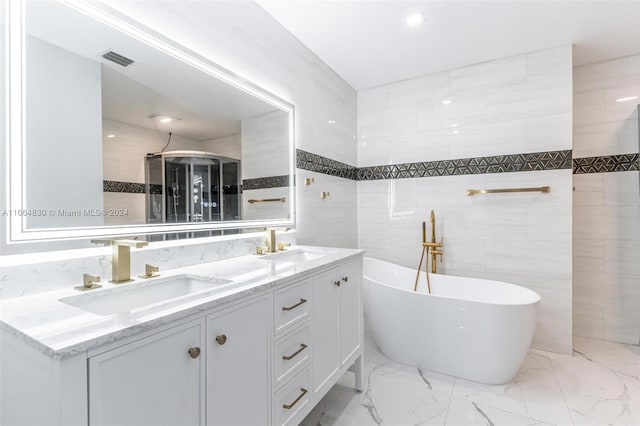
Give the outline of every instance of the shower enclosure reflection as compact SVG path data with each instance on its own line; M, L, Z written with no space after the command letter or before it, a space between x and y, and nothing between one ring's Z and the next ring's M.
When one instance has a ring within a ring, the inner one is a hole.
M197 151L172 151L148 154L146 158L146 180L145 184L146 200L146 223L177 223L240 220L240 161L207 152Z

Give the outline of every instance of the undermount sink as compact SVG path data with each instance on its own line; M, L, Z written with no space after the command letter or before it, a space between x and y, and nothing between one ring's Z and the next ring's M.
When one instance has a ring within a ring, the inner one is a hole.
M263 259L273 261L291 262L293 263L313 261L332 253L325 250L314 250L299 248L295 248L297 249L292 249L282 252L266 255L260 258Z
M211 290L215 289L221 291L225 289L224 284L232 283L228 279L205 279L187 275L182 275L166 279L156 278L163 281L153 281L157 279L145 282L126 285L122 287L102 290L98 290L94 293L89 292L84 294L63 298L59 301L95 314L104 316L128 312L144 307L203 292L212 294Z

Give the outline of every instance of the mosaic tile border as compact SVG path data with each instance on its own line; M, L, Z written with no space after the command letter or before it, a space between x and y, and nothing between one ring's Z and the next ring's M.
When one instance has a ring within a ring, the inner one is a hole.
M289 186L289 175L283 175L281 176L275 176L243 180L243 190L250 190L270 188L285 187ZM145 184L143 183L125 182L121 181L103 180L103 192L125 193L136 194L145 194ZM162 194L162 185L153 184L149 186L152 194Z
M143 183L125 182L121 181L103 180L103 192L127 193L136 194L145 194L145 184ZM162 194L162 186L153 184L149 186L152 194Z
M572 151L568 150L469 158L363 167L357 167L302 150L298 149L296 159L297 168L352 180L360 181L445 176L565 169L572 169L574 174L583 174L628 171L638 171L640 167L639 153L579 158L572 159ZM289 175L281 175L243 180L243 190L251 190L284 187L289 186ZM145 194L145 184L139 183L103 180L103 191L108 192ZM162 189L161 185L151 185L151 194L161 194Z
M631 154L627 154L604 156L577 158L573 159L573 174L579 174L602 173L610 172L631 171L637 171L640 169L639 158L639 153L635 153Z
M530 171L568 169L572 168L571 150L505 155L410 163L361 167L359 168L324 157L301 150L297 150L297 168L360 181L443 176Z
M136 193L145 194L145 184L141 183L125 182L119 181L103 180L103 191L106 192L131 193Z
M546 170L571 169L571 150L559 151L480 157L435 161L399 164L381 166L363 167L358 169L358 180L367 180L390 179L479 174Z
M300 169L316 172L352 180L357 180L358 168L354 166L302 150L297 148L296 153L296 167Z
M242 183L242 190L251 190L271 188L285 187L289 187L289 175L284 175L280 176L274 176L258 178L248 179L244 179Z

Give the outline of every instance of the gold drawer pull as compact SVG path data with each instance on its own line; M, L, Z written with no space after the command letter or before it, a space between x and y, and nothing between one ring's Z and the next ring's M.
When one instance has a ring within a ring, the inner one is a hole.
M287 361L292 359L300 353L305 349L307 348L307 345L303 344L300 344L300 348L297 351L290 355L283 355L283 360L287 360Z
M298 403L304 396L308 391L306 389L302 388L300 388L301 394L290 404L284 404L283 407L285 409L290 409Z
M283 307L282 310L284 311L288 311L292 310L301 305L307 302L307 300L303 298L301 298L299 302L289 307Z
M199 347L190 347L188 351L189 355L194 359L198 357L199 356L201 351Z
M224 345L225 344L227 340L227 336L224 334L220 335L219 335L215 337L216 342L220 345Z

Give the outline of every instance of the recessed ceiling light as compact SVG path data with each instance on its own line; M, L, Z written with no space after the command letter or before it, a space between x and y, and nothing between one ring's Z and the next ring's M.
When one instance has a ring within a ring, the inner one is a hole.
M174 117L169 116L165 114L153 114L148 117L162 123L169 123L175 121L181 121L181 119Z
M451 123L450 127L451 126L453 128L454 128L458 127L458 123Z
M328 124L334 124L337 122L334 120L328 120Z
M418 26L418 25L422 24L425 20L424 16L421 11L410 15L406 17L406 24L410 27Z
M446 99L441 102L445 105L448 105L452 103L453 102L449 99Z
M109 138L114 138L117 136L114 134L110 134L105 137Z
M616 99L616 102L625 102L634 100L638 99L638 96L631 96L629 97L625 97Z

